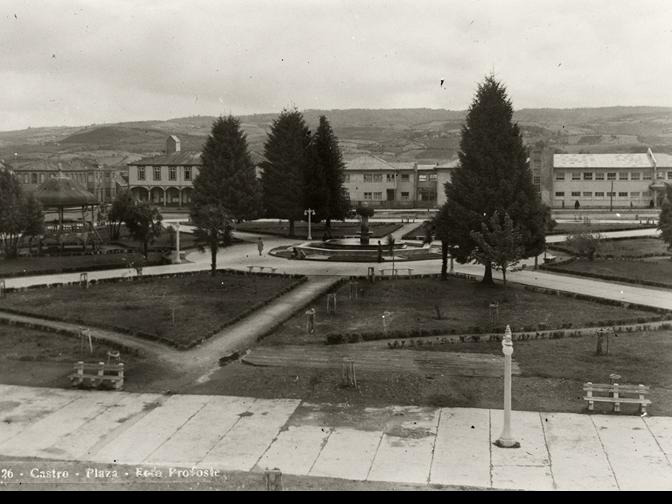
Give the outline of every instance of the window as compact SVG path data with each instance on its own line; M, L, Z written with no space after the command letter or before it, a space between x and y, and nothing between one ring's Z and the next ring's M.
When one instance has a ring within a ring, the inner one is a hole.
M640 196L640 192L631 192L630 195L633 198L639 198Z
M555 192L555 196L558 197L563 197L565 196L565 192Z
M427 180L427 175L423 174L422 174L418 176L418 181L421 182L426 182Z
M583 192L583 197L592 197L592 192Z
M376 200L382 200L382 192L374 192L373 195L373 199Z
M581 192L572 192L571 195L573 197L579 197L581 196Z
M31 183L34 184L38 184L38 174L36 173L31 173Z
M401 177L402 182L408 182L410 179L410 175L408 174L402 174Z
M651 172L644 172L643 175L643 180L650 180L652 179L652 175Z
M394 182L395 178L395 175L393 174L386 174L386 181L389 182Z
M595 197L598 198L603 198L605 195L605 193L603 192L595 192Z
M409 198L409 192L401 192L401 200L408 200Z
M533 184L537 186L541 184L541 177L539 176L534 176L533 179Z
M363 177L365 183L369 183L373 182L373 175L371 174L364 174Z
M168 179L171 181L175 181L177 178L176 167L172 166L170 168L169 166Z
M573 174L572 172L571 179L574 180L581 180L581 173L579 172L574 172Z
M382 182L382 174L374 174L373 177L373 182Z
M628 177L629 173L627 172L620 172L619 175L619 180L628 180Z
M616 180L616 173L614 172L610 173L607 173L607 180Z
M367 200L371 200L372 198L372 193L370 192L364 192L364 199Z
M672 171L668 172L667 173L667 178L668 180L672 180Z
M589 181L593 180L593 173L591 172L584 172L583 175L583 180Z
M610 197L612 197L616 195L616 193L614 192L607 192L607 196Z
M144 181L145 179L145 167L139 166L137 169L137 179L141 181Z
M639 181L641 176L641 173L639 172L631 172L630 177L631 180L634 181Z
M153 172L153 177L154 181L160 181L161 179L161 167L154 167Z
M620 197L628 197L628 192L619 192L618 195Z
M187 181L191 181L192 179L192 172L191 167L184 167L184 180Z
M564 172L556 172L555 176L555 180L562 181L566 180L565 179L565 175Z
M432 181L437 181L437 174L430 174L429 176L429 180Z
M606 175L602 172L598 172L596 173L595 174L595 180L604 180L605 176Z

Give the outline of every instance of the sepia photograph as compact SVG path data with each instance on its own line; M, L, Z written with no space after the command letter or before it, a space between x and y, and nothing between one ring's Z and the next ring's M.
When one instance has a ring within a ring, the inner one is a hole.
M672 484L672 2L664 0L0 0L0 491L671 491Z

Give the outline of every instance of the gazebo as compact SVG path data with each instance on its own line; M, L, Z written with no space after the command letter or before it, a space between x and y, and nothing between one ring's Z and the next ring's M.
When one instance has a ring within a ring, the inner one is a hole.
M92 232L95 219L94 209L99 203L96 197L90 192L80 186L70 178L64 175L60 169L56 176L47 180L36 189L34 194L36 198L42 205L46 209L55 209L58 213L58 227L57 234L60 242L63 231L63 222L64 210L69 209L81 209L82 213L82 219L86 229L86 214L89 208L91 209L91 220Z

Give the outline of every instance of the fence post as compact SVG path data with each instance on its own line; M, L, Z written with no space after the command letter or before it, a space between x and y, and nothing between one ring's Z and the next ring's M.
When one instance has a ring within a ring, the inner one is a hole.
M357 387L356 375L354 361L352 358L347 357L343 359L342 366L342 382L343 386L350 387Z
M374 282L375 278L375 268L373 267L368 267L367 276L369 282Z
M88 273L84 272L85 273L80 273L80 286L85 288L85 289L89 287L88 277Z
M266 469L264 473L264 477L267 491L282 491L282 472L278 467L273 469Z
M327 313L331 315L337 314L336 313L336 293L329 293L327 296Z

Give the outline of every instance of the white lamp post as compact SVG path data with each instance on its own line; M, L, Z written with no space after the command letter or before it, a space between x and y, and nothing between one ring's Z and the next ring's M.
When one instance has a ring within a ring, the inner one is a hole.
M495 443L498 446L504 448L517 448L521 446L513 437L511 433L511 357L513 353L512 336L510 326L507 325L502 343L502 348L505 362L504 371L504 424L502 433L499 438Z
M311 229L311 216L315 214L315 210L308 208L310 209L308 209L304 211L304 215L308 215L308 234L307 238L308 240L312 240Z
M180 223L179 220L176 224L176 256L175 261L176 265L181 263L180 250Z

